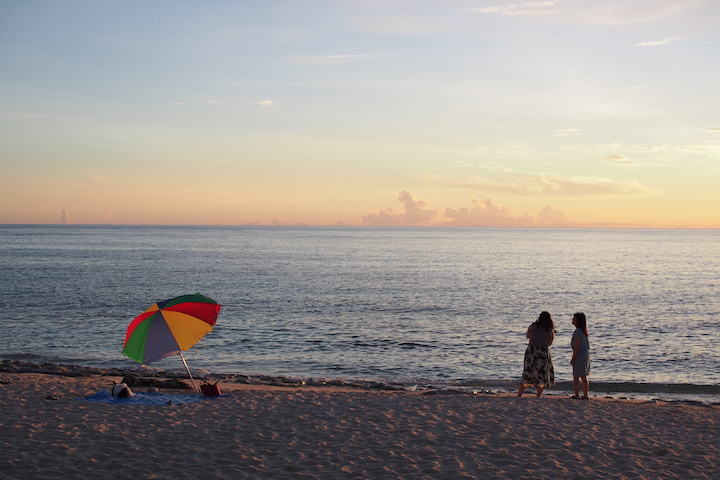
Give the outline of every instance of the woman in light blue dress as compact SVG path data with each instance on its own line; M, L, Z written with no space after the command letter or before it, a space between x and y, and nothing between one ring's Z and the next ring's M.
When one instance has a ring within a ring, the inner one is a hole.
M586 317L584 313L579 312L574 314L572 323L576 328L572 338L571 344L573 351L571 362L573 369L574 391L573 399L588 399L589 382L587 378L590 370L589 342L588 337ZM579 384L582 380L583 390L583 396L579 396Z

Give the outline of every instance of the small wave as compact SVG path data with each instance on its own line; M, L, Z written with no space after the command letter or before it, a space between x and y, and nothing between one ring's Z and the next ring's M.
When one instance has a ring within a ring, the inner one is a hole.
M29 353L22 353L8 354L0 353L0 359L9 360L38 360L44 358L40 355Z
M720 385L682 384L648 383L620 382L592 382L591 387L593 391L607 393L627 393L656 394L665 393L685 395L720 395ZM572 388L572 382L560 382L557 387L568 386Z
M398 344L399 347L407 349L418 348L435 348L431 345L423 344L422 343L410 342L403 342Z

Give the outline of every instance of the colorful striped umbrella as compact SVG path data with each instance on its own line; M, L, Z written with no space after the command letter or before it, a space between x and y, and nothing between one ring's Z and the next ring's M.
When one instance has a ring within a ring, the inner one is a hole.
M149 363L173 355L179 355L190 375L190 372L181 353L190 349L203 337L213 329L222 305L209 298L199 294L192 294L177 297L154 304L144 312L133 320L128 327L122 353L141 364Z

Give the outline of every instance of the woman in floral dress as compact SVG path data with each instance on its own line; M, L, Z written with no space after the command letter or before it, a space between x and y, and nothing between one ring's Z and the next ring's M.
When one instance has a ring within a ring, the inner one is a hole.
M547 311L543 311L537 320L528 327L526 336L529 340L524 359L524 368L521 383L519 388L518 397L522 396L526 387L536 387L536 396L540 397L544 389L555 384L554 368L552 362L549 348L553 342L555 333L554 324L550 315Z

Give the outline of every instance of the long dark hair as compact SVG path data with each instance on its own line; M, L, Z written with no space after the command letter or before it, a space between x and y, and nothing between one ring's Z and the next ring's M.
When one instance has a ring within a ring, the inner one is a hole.
M536 320L537 325L541 327L546 331L552 330L555 333L554 324L550 314L546 311L542 311L538 318L537 322Z
M576 321L576 327L582 330L586 336L586 337L589 336L587 329L587 323L585 314L581 312L578 312L574 314L574 318Z

